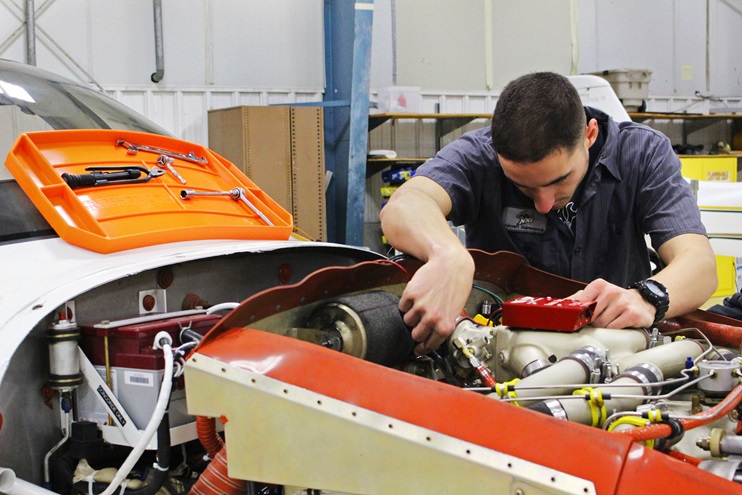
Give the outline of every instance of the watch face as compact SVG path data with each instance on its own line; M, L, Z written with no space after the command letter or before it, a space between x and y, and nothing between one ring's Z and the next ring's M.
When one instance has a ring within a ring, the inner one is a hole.
M659 297L664 297L664 291L655 283L651 280L647 280L645 284L647 289L648 289L655 295Z

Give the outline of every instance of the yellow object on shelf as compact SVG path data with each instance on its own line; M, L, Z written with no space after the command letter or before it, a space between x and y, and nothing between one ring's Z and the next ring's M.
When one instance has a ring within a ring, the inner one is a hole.
M713 156L705 155L696 157L681 157L682 174L685 178L709 181L716 181L737 182L737 156L729 156L717 155Z
M711 298L732 296L736 291L736 257L717 255L716 258L718 283L717 290L712 294Z

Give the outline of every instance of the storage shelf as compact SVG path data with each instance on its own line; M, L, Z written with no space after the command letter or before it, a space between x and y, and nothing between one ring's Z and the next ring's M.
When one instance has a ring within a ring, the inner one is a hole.
M403 157L399 158L368 158L366 162L373 163L385 163L390 164L388 163L403 162L412 162L417 163L424 162L430 159L426 157L417 157L411 158L407 157Z
M742 119L742 114L732 113L725 114L719 113L710 114L665 112L628 112L629 116L634 120L660 120L664 119L669 120L719 120Z
M427 119L436 121L437 131L437 135L443 135L465 125L474 120L479 119L491 119L492 113L483 114L479 113L446 114L440 113L381 113L369 115L369 131L390 120L422 120Z
M742 114L734 113L716 113L710 114L688 113L638 112L629 112L629 116L636 122L644 122L650 120L663 120L682 121L683 128L682 135L682 145L687 144L687 136L691 133L722 121L732 121L733 125L733 130L732 135L742 124Z

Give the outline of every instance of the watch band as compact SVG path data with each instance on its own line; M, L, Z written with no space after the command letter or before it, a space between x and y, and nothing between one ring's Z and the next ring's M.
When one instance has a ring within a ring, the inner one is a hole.
M643 298L655 307L656 312L653 324L655 324L663 319L669 307L669 295L666 287L661 283L652 279L644 279L636 282L629 287L636 289Z

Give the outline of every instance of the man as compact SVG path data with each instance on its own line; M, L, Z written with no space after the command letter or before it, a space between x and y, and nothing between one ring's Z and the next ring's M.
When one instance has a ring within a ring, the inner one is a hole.
M467 246L491 252L506 250L521 253L536 268L588 283L574 298L598 301L592 325L609 328L648 327L660 319L687 313L699 307L717 288L715 261L693 194L680 173L680 163L667 138L651 128L631 122L617 123L599 110L583 106L576 90L567 78L553 73L534 73L517 78L506 86L496 104L491 127L469 132L440 151L434 158L419 167L414 177L396 191L381 212L382 229L392 246L425 262L406 287L399 306L417 344L416 353L424 354L437 348L452 331L471 290L474 268L471 257L448 226L447 219L466 228ZM665 267L653 277L651 272L645 237L648 233Z

